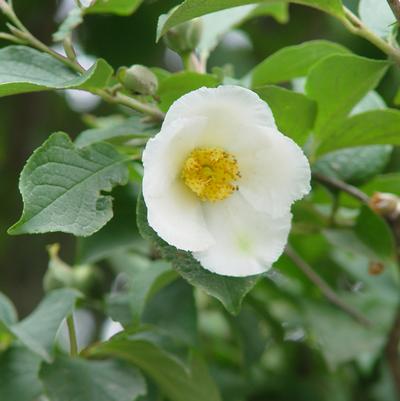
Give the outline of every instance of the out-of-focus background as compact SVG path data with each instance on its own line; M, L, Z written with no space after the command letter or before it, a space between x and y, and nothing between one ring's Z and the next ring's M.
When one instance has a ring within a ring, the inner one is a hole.
M6 234L6 229L18 219L23 207L18 189L18 177L27 158L51 133L61 130L74 137L87 126L82 120L81 113L106 115L110 107L81 92L60 93L26 94L0 99L0 290L13 299L22 317L30 312L42 296L42 278L47 265L46 245L55 242L62 243L62 256L71 263L74 259L75 247L73 236L61 234L11 237ZM270 17L254 18L236 30L227 34L212 55L208 66L231 64L237 77L241 76L255 64L282 47L313 39L327 39L339 42L358 54L374 58L383 58L382 54L369 43L350 34L332 17L307 7L290 5L290 21L282 25ZM155 33L157 17L181 1L175 0L147 0L134 15L127 17L107 15L88 16L85 23L78 31L79 41L86 55L105 58L113 67L137 63L175 70L181 68L178 56L167 50L162 42L155 44ZM46 43L50 43L51 35L72 4L74 0L15 0L15 7L18 14L31 31ZM382 83L379 91L390 107L396 90L395 82L400 82L400 74L393 69ZM357 10L357 0L346 1L348 8ZM9 44L4 41L0 41L1 48ZM5 23L3 18L0 23Z

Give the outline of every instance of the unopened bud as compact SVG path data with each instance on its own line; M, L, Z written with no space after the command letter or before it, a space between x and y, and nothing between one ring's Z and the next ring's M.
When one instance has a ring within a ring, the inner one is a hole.
M387 193L382 193L376 192L371 198L369 204L372 210L373 210L378 214L384 217L391 219L397 219L400 215L400 198L393 194Z
M73 267L70 266L61 260L58 255L59 249L59 244L53 244L48 247L48 251L50 259L48 269L43 280L43 287L46 292L60 288L73 288L78 290L84 294L90 296L95 296L97 292L101 292L103 277L102 273L96 266L88 265L80 265Z
M144 66L140 65L134 65L128 68L124 67L120 68L117 73L117 77L121 84L126 88L136 93L143 95L153 95L157 92L158 86L158 80L155 74L151 70Z
M198 17L196 19L180 24L175 27L171 28L164 36L164 41L167 47L179 54L186 54L194 51L200 42L202 34L202 22Z

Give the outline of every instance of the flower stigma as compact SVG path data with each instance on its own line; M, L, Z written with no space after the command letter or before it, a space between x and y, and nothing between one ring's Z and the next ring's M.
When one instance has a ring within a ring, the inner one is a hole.
M189 155L184 163L181 173L181 177L186 185L203 201L209 201L213 202L226 199L238 188L235 182L240 178L240 174L238 164L236 158L231 154L219 148L195 148Z

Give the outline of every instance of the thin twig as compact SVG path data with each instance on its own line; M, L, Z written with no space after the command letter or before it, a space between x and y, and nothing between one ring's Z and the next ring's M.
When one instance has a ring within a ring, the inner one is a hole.
M326 298L333 304L342 310L363 326L368 327L372 325L371 321L360 312L355 309L340 299L337 294L333 291L323 278L319 276L305 260L288 244L285 251L286 254L295 264L321 291Z
M377 47L383 52L392 58L396 63L400 65L400 51L378 36L365 25L363 23L355 14L351 12L348 8L344 7L344 12L346 16L339 18L345 27L352 33L364 38Z
M400 23L400 0L387 0L388 3L391 8L392 11L398 22Z
M313 178L320 183L332 188L338 189L348 194L354 198L365 204L369 205L369 197L362 191L355 187L340 180L325 176L321 174L317 173L313 173Z
M69 336L70 344L70 352L71 356L77 356L78 354L78 346L77 339L73 314L72 314L67 317L67 324Z
M396 312L392 327L389 333L387 341L385 348L385 354L392 376L396 388L397 398L400 401L400 365L398 353L398 348L400 340L400 306Z

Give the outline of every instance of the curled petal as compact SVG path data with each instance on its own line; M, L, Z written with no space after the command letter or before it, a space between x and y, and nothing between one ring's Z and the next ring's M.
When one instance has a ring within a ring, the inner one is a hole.
M240 158L240 162L242 178L239 184L239 191L257 210L266 212L273 216L284 215L288 213L293 202L300 199L310 191L311 172L308 160L301 149L294 141L277 131L258 127L258 139L252 152L243 153Z
M191 92L183 96L174 103L170 108L163 123L163 127L167 126L177 119L185 115L185 118L196 117L205 117L209 120L210 124L215 130L214 135L218 135L218 128L222 126L225 130L227 126L235 128L239 125L251 123L252 124L276 128L275 121L271 110L267 104L259 98L257 94L245 88L237 86L221 86L215 89L203 88Z

